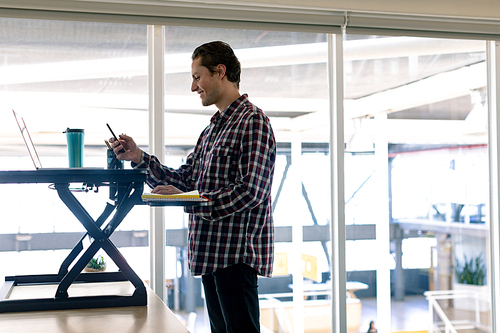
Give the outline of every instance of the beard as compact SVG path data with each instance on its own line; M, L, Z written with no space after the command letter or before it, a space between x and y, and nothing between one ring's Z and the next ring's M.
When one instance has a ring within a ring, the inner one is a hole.
M218 87L214 87L212 90L207 92L206 90L203 91L204 95L204 99L202 96L202 105L205 106L209 106L217 103L220 99L220 88Z

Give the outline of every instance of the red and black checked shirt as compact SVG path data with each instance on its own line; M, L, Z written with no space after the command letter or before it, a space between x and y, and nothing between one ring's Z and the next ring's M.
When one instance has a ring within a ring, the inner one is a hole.
M185 207L186 212L190 213L188 230L189 264L192 275L203 275L236 263L245 263L256 269L260 275L271 276L272 270L274 245L273 241L274 233L271 198L271 189L276 153L276 143L268 117L258 108L250 102L245 94L231 104L222 114L218 112L212 117L210 125L202 132L194 149L187 158L186 163L178 169L169 168L161 164L156 157L143 153L143 161L134 167L150 168L147 184L152 187L170 184L184 191L197 190L210 200L207 206ZM154 177L153 169L158 176Z

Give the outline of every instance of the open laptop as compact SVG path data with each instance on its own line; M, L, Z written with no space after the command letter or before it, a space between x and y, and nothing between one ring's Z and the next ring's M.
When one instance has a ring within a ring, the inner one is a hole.
M15 118L28 151L34 165L37 170L42 169L42 167L41 161L26 125L24 120L22 116L17 113L13 110L12 110ZM105 168L99 167L90 167L72 168L66 167L68 168L50 168L50 170L73 169L82 169L97 170L101 170ZM43 168L45 171L49 168Z

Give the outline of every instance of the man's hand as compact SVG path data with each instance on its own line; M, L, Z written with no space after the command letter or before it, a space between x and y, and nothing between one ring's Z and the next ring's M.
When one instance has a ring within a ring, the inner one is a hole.
M184 193L184 192L175 187L171 185L158 185L160 186L156 186L151 192L151 193L160 194L164 194L168 195Z
M120 160L126 160L131 161L137 164L139 164L142 158L142 151L131 137L124 134L120 134L118 141L113 138L110 138L109 141L117 158ZM126 152L119 152L123 148Z

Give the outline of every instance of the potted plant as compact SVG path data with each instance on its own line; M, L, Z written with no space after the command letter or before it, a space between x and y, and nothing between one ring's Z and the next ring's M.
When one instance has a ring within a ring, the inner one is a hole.
M469 310L475 310L475 303L471 297L476 294L485 294L488 292L487 287L485 284L486 272L486 266L481 253L476 257L468 259L465 254L462 262L455 258L455 263L454 270L456 278L456 282L453 283L453 289L456 290L466 291L472 296L467 298L460 298L454 299L454 306L456 309ZM479 302L479 311L488 311L488 305L483 302Z
M486 266L483 261L482 253L475 258L468 260L466 255L464 255L464 262L462 265L456 257L455 260L455 274L457 278L458 283L465 284L473 285L477 285L481 286L485 284Z
M99 255L95 258L92 258L89 262L84 269L84 271L89 272L101 272L106 270L106 264L103 257Z

